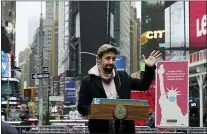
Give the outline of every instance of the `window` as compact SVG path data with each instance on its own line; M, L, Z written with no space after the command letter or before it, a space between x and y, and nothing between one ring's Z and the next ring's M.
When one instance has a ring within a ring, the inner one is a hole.
M13 94L12 93L12 84L7 82L2 82L1 89L1 94L4 95L2 94L7 95ZM8 89L8 87L9 87L9 88Z

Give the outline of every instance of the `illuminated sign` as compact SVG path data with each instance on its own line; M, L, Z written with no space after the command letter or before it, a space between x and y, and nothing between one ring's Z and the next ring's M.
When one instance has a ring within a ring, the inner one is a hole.
M203 16L200 21L199 17L197 20L196 18L196 30L197 28L196 33L197 37L199 37L203 35L207 35L206 34L207 27L206 29L207 25L207 18L206 20L207 16L207 15L203 15Z
M146 37L147 39L151 39L156 38L154 39L159 38L163 38L163 33L164 35L165 30L158 30L156 31L149 31L146 33Z

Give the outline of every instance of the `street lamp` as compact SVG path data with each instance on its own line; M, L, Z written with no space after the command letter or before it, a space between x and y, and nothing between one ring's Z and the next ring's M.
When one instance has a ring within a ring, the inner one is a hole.
M97 60L98 56L96 54L88 52L80 52L80 54L86 54L91 55L96 57L96 62L97 64Z
M98 57L96 54L88 52L79 52L82 54L88 54L93 56Z

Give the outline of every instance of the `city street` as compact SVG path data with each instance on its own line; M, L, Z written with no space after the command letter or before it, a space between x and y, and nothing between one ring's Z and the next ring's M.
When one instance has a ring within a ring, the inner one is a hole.
M40 128L44 128L44 132L48 133L53 129L55 133L76 133L103 132L108 129L106 133L124 132L137 133L173 132L192 133L207 133L207 72L206 68L207 58L207 13L207 1L201 1L78 1L1 1L1 101L1 119L14 127L20 132L43 132ZM88 122L94 127L88 128ZM126 122L131 125L125 127ZM99 129L98 124L102 124Z

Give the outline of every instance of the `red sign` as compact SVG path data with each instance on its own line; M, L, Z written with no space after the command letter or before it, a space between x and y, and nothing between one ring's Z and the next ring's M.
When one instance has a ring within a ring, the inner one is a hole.
M200 1L198 2L194 1L190 1L189 4L189 8L190 12L189 14L190 32L190 47L193 48L201 48L205 49L206 47L207 39L206 41L207 21L207 15L206 17L207 11L207 2L205 1Z
M188 115L189 111L189 105L188 100L189 92L188 87L189 89L189 72L188 61L172 61L170 62L158 62L157 64L156 79L156 85L155 106L155 113L156 119L155 123L157 127L188 127L189 123L188 121L189 119Z
M136 90L131 91L131 99L147 100L148 100L149 105L150 109L150 110L154 112L155 108L155 81L152 81L152 82L148 90L146 91L134 91ZM145 126L146 122L145 120L136 120L135 123L136 126Z

